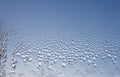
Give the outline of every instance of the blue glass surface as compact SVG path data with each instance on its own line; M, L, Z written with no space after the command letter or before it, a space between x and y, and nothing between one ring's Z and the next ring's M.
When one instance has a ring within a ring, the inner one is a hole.
M41 0L11 0L13 1L7 0L0 0L0 77L97 77L120 77L120 4L120 0L84 0L86 1L80 0L50 0L45 1Z

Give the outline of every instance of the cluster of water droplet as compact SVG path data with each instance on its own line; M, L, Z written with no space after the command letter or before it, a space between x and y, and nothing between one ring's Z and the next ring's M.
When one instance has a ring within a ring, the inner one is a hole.
M0 77L6 77L6 72L5 68L6 64L5 65L7 58L6 52L7 42L7 35L8 37L7 33L0 32Z
M68 64L69 65L72 65L76 63L86 63L91 66L95 67L99 66L98 65L96 61L98 59L103 59L108 58L113 62L111 63L116 64L116 59L117 61L118 55L116 54L120 54L118 48L119 47L118 45L110 44L108 45L109 41L110 42L112 41L106 40L108 41L103 43L97 44L87 40L81 40L73 39L73 38L69 40L65 39L62 37L58 39L59 38L50 39L44 38L46 39L36 38L38 39L32 37L29 39L23 39L19 37L17 40L18 40L15 45L11 55L12 55L11 64L11 76L14 76L17 65L18 62L19 64L19 60L22 60L22 62L26 64L31 63L34 61L38 62L37 63L37 66L35 63L35 66L39 69L46 65L49 70L54 70L54 68L52 68L55 64L60 63L60 64L62 68L66 68ZM1 42L1 46L4 46L3 44L2 45L3 39ZM3 51L5 50L2 50L7 48L3 47L4 48L0 50ZM2 57L1 61L5 56L2 55ZM18 60L18 58L19 58L21 59ZM1 58L1 54L0 56ZM4 61L6 61L5 59Z
M61 61L61 65L62 67L66 67L69 64L73 64L77 62L82 62L80 63L87 62L88 65L93 65L91 66L97 67L96 59L99 58L104 59L105 57L109 57L114 64L116 63L117 56L116 55L118 51L117 46L107 46L103 45L105 46L99 45L99 46L92 43L88 41L81 42L80 40L80 42L78 41L72 40L68 42L67 42L63 39L61 40L52 40L42 41L38 40L37 42L28 41L22 40L18 42L15 46L14 52L13 52L17 57L22 58L23 62L23 63L27 63L32 62L33 58L31 57L36 57L37 61L38 61L37 66L39 68L43 66L44 64L48 66L48 69L50 69L53 67L51 66L55 64L60 61ZM12 64L12 68L15 69L16 65L17 62L13 62L17 60L13 59Z

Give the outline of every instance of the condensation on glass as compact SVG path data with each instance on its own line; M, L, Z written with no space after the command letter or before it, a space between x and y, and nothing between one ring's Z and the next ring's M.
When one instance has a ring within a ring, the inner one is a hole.
M120 71L119 62L118 60L120 56L119 47L119 42L114 44L111 40L107 39L101 41L99 44L89 40L88 37L81 39L83 38L77 38L69 34L71 36L66 36L70 38L69 39L65 38L66 37L61 35L63 34L59 32L51 33L43 31L37 31L33 33L29 31L28 32L27 34L26 30L28 29L24 30L22 28L21 32L17 31L15 31L11 29L11 31L0 31L0 77L92 77L90 76L95 77L96 75L100 76L105 77L105 76L118 77ZM109 68L111 68L115 71L113 71ZM113 66L115 69L112 68Z

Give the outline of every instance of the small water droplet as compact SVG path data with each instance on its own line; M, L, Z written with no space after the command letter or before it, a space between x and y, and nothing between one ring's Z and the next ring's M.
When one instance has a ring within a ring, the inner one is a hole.
M15 74L15 71L13 70L9 71L12 73L10 74Z
M40 61L38 64L41 68L42 64Z
M14 70L16 67L16 66L17 65L13 64L11 65Z
M97 64L95 63L92 65L95 67L97 67Z
M17 56L20 56L20 53L17 53Z
M32 58L29 58L30 63L32 60Z
M62 63L62 67L66 67L66 64L64 63Z

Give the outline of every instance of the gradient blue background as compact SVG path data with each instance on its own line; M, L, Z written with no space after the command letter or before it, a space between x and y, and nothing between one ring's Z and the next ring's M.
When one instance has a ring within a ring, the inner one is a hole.
M44 38L49 38L51 39L59 37L57 33L60 33L62 37L68 40L74 37L76 41L82 39L80 38L94 42L97 44L103 40L109 39L109 40L113 42L113 46L117 44L118 45L120 45L120 1L118 0L45 0L47 1L39 0L0 0L0 20L5 23L9 30L13 30L24 33L25 37L23 38L27 40L27 39L30 33L32 38L34 39L35 35L34 34L38 35L40 31L41 32ZM93 71L97 73L88 74L86 77L96 77L96 75L99 77L103 77L112 76L119 77L119 71L114 70L117 68L120 70L120 62L117 58L117 63L116 65L112 65L112 63L107 59L103 61L98 60L97 63L100 64L104 71L105 71L103 75L98 74L97 71L100 71L96 69ZM76 64L75 67L85 68L81 66ZM72 71L67 71L71 69L72 68L66 69L66 73L68 73ZM9 46L13 45L11 43L13 42L9 42L8 46ZM70 75L74 77L74 74ZM21 66L21 68L25 66ZM90 66L86 66L84 67L88 67ZM79 74L78 77L80 77Z
M53 24L55 23L60 24L82 24L89 25L87 24L98 25L119 25L120 15L120 4L119 6L120 1L118 0L84 0L86 1L80 0L74 0L76 1L70 0L50 0L52 1L46 0L47 1L39 0L11 0L13 1L5 0L0 0L0 17L1 19L16 23L27 24L27 23L32 24L40 24L40 23L44 24L48 23Z

